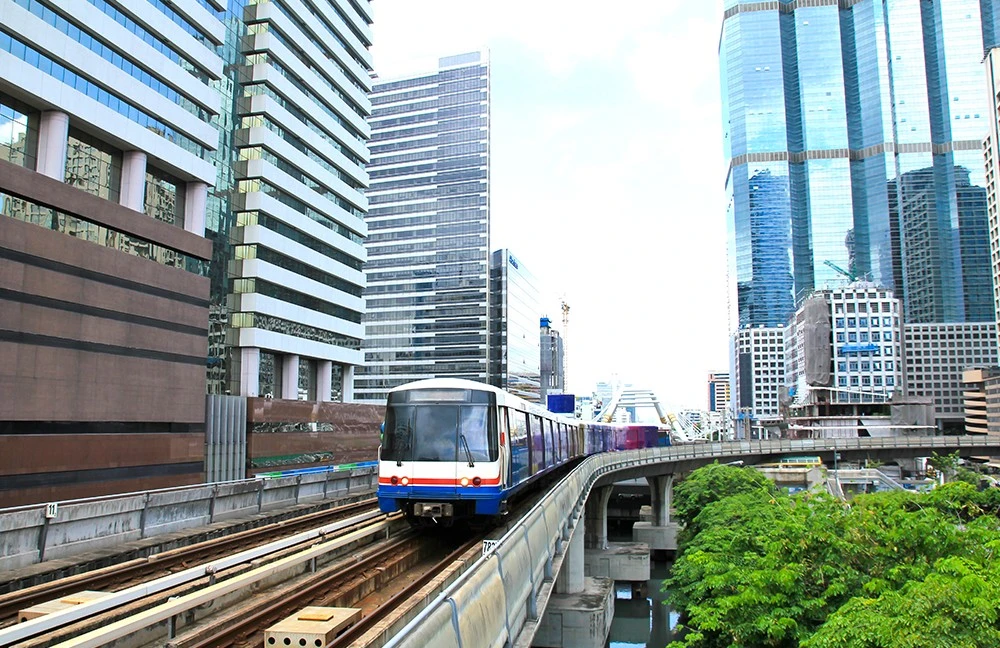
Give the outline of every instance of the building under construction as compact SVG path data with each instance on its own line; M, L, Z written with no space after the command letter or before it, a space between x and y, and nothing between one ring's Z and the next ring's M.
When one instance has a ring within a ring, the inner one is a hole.
M933 434L936 430L933 398L908 393L902 347L903 330L900 301L889 290L864 281L854 281L844 287L816 292L804 300L785 330L785 370L787 390L782 399L782 418L787 429L785 435L792 438L818 438Z

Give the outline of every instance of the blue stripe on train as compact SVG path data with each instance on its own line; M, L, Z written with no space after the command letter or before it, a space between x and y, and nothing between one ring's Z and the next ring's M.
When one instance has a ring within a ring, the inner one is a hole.
M399 511L406 500L419 501L443 501L470 500L475 501L475 514L480 515L495 515L499 513L500 505L506 494L500 486L483 487L383 486L379 485L377 493L380 508L384 513Z

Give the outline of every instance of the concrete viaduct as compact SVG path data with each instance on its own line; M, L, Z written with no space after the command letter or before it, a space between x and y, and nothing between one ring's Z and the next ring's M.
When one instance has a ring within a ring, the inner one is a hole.
M787 454L819 456L826 460L890 460L959 452L962 457L1000 454L1000 436L940 436L754 441L685 444L662 448L606 453L588 458L556 485L501 540L388 643L391 648L509 646L604 647L614 611L614 580L641 581L649 579L649 551L676 549L677 524L669 520L673 477L715 461L741 461L748 464L765 462ZM607 505L614 482L644 477L650 485L653 520L636 523L633 538L637 543L608 544L607 536Z

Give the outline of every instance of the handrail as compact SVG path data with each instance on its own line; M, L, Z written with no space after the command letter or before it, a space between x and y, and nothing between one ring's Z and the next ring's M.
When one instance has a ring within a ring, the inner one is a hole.
M563 555L564 543L581 519L587 497L597 480L609 473L632 468L695 459L763 455L790 452L924 448L928 450L979 447L1000 449L1000 436L925 437L893 437L715 442L603 453L587 459L546 493L530 511L508 530L493 549L480 558L386 644L387 648L415 648L426 645L458 646L481 645L530 645L531 637L520 637L527 623L533 627L541 620L555 576L553 565Z

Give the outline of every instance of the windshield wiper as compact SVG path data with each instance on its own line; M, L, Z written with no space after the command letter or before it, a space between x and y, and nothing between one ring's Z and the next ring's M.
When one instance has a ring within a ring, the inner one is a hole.
M395 431L395 441L397 457L397 467L401 467L403 459L402 460L403 454L406 449L410 449L410 442L411 430L408 428L397 428ZM404 434L405 436L405 444L404 441Z
M464 434L460 434L460 440L464 447L468 461L469 467L474 467L474 462L472 454L468 443L466 438Z

